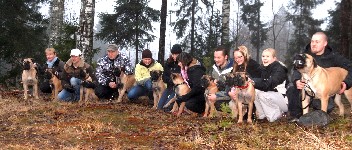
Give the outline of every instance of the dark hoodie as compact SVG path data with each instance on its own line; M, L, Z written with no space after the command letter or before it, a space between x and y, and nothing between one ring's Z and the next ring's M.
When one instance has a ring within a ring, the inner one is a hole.
M346 69L348 72L348 74L344 81L346 85L346 89L349 89L352 85L352 66L351 61L346 58L337 52L333 50L332 49L329 45L326 46L323 54L321 55L317 55L312 53L310 44L308 44L305 49L304 53L310 54L315 60L318 65L324 68L333 67L340 67ZM301 74L296 70L295 69L292 76L292 80L294 84L297 80L301 79Z
M277 91L276 87L281 84L282 84L285 80L287 84L289 82L287 81L288 77L287 75L288 71L287 68L277 61L274 61L274 62L270 64L267 66L260 66L263 67L261 75L261 78L253 78L252 80L254 81L255 85L254 85L256 89L258 89L262 91Z
M197 64L193 66L189 68L188 68L187 72L188 78L187 82L188 82L191 89L191 91L185 95L180 99L181 102L185 102L192 97L198 96L200 95L204 95L205 90L206 89L202 87L200 83L201 83L200 81L202 76L205 75L206 68L200 64Z

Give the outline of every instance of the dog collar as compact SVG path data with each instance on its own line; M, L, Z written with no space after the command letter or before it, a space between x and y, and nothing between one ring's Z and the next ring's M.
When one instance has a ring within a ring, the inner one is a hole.
M179 86L180 85L186 84L186 82L183 82L179 84L174 85L176 86L175 87Z
M236 86L236 88L245 89L249 86L249 83L248 83L244 86Z

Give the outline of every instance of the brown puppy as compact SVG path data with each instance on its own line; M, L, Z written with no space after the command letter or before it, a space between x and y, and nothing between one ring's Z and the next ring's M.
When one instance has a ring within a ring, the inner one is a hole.
M252 116L253 108L255 97L255 90L253 84L248 81L248 78L245 72L237 72L234 74L232 74L232 80L233 86L235 89L235 97L232 97L232 102L231 100L229 104L232 111L232 114L234 118L238 116L238 123L242 123L243 122L243 118L244 112L243 105L248 105L248 117L247 121L248 123L252 123Z
M82 86L82 85L81 83L80 90L80 98L79 103L82 104L82 103L87 104L89 100L97 101L99 98L96 96L93 88L87 88ZM92 82L93 81L89 74L87 72L86 75L85 79L82 79L82 83L84 81L86 81Z
M346 77L348 73L345 69L338 67L323 68L316 64L315 60L311 55L307 54L300 54L295 56L293 64L296 69L303 75L301 80L306 83L305 87L302 91L302 100L303 114L308 113L309 109L309 105L311 97L316 98L321 100L321 110L327 112L328 103L329 97L338 93L341 89L341 83ZM343 116L344 114L344 107L342 103L339 95L335 98L335 102L338 106L340 111L338 115ZM348 89L350 90L345 90L345 96L352 105L352 88Z
M162 79L162 71L158 70L153 70L151 71L150 72L150 73L152 84L153 93L154 101L153 109L157 109L157 106L161 96L162 96L162 94L166 88L165 84Z
M206 89L204 95L206 102L205 111L203 117L213 117L214 115L217 111L215 107L215 103L214 102L210 102L207 98L208 95L210 94L214 94L219 91L217 86L215 82L214 81L215 79L208 75L203 75L201 79L201 86L205 88Z
M52 75L50 80L49 81L50 84L54 85L53 89L52 87L52 95L51 99L54 100L58 100L57 95L58 97L59 90L60 92L63 88L62 87L61 80L53 73L51 68L49 68L45 70L45 72L49 72Z
M33 86L33 94L35 98L35 99L39 99L38 92L38 86L37 71L33 62L32 58L26 58L25 60L24 58L23 65L24 69L22 75L22 80L24 91L24 99L27 100L28 98L28 86Z
M184 110L185 106L185 102L182 102L178 108L178 104L176 102L177 97L182 96L186 94L191 91L191 90L186 82L185 82L180 73L172 73L171 76L171 78L175 86L175 93L176 93L175 97L171 99L168 103L164 105L164 108L169 107L171 103L175 102L171 111L172 112L177 112L176 116L177 114L178 118L182 113Z
M118 85L118 90L119 94L117 102L119 103L122 102L122 99L126 92L127 91L131 89L134 85L136 81L135 76L133 75L129 75L125 74L124 69L121 69L121 72L120 77L117 78L116 82L119 86Z

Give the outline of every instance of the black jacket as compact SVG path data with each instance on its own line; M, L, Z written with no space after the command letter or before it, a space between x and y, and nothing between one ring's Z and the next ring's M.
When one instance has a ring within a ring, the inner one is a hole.
M179 68L178 63L177 61L173 61L172 57L171 59L170 57L165 63L164 67L163 65L164 71L162 77L163 82L167 84L167 88L172 88L174 85L170 76L171 76L171 73L180 73L181 71L180 66Z
M305 53L312 55L318 65L324 68L333 67L340 67L346 69L348 72L348 74L344 81L346 85L346 89L349 89L352 85L352 66L351 61L346 58L337 52L333 50L332 49L329 45L326 46L323 54L321 55L316 55L312 53L311 52L310 44L308 44L304 52ZM294 69L292 77L293 84L294 83L298 80L301 79L301 75L298 71Z
M200 83L201 83L200 81L202 76L205 75L206 68L204 66L200 65L195 65L187 69L188 78L187 82L188 82L191 89L191 91L178 100L182 101L180 102L185 102L192 97L198 96L200 95L204 95L205 90L206 89L202 87Z
M61 61L58 57L57 59L53 64L52 69L58 72L59 75L58 76L59 80L60 79L62 78L62 74L64 70L64 68L65 62ZM45 71L48 69L48 65L46 63L40 66L38 66L38 69L39 75L44 75Z
M277 61L275 61L269 65L265 67L266 66L260 66L264 69L262 69L261 78L255 78L251 79L253 80L255 84L254 87L262 91L277 91L275 88L279 85L283 83L284 81L289 82L287 81L288 77L287 75L288 71L286 67L285 67Z

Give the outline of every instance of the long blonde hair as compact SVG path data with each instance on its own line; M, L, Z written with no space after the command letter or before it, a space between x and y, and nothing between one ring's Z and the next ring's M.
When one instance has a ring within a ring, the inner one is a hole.
M241 53L243 55L244 59L243 65L244 67L243 69L245 70L240 70L240 64L239 66L235 60L234 62L233 69L233 73L238 72L246 72L246 68L248 63L250 59L250 55L249 55L247 47L242 45L243 46L239 46L236 50L235 48L234 53L237 51Z

